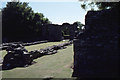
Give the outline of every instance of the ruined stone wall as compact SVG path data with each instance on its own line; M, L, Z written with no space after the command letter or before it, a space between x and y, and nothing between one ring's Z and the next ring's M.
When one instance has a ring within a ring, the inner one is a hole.
M42 30L41 28L42 32L41 33L42 37L40 37L44 40L48 40L48 27L49 26L46 25L42 26Z
M76 33L74 33L78 30L77 26L78 28L78 24L74 23L74 24L65 23L61 25L61 28L64 33L66 32L68 34L66 35L70 35L68 36L64 36L64 39L68 39L73 40L75 36ZM65 29L69 29L66 31L65 32Z
M48 25L48 30L49 34L48 35L50 36L48 37L50 41L61 41L62 39L62 33L60 25L55 25L51 24L53 25Z
M77 26L79 25L75 24L73 24L69 26L69 29L70 39L73 40L75 36L75 32L77 31Z
M53 41L61 41L62 39L62 33L60 25L50 24L43 26L42 31L42 37L44 40Z
M118 77L119 75L119 60L120 56L119 49L119 39L120 35L118 31L119 31L120 27L119 20L119 11L118 11L115 9L109 9L111 10L93 11L89 11L86 16L85 21L85 28L86 30L77 37L74 41L74 62L73 77Z

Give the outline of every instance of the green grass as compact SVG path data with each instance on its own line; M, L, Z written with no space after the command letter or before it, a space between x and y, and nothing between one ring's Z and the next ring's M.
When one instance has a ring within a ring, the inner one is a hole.
M69 35L63 35L66 36L71 36Z
M38 62L28 67L24 68L15 68L11 70L2 71L2 77L5 78L44 78L48 77L59 78L71 78L72 74L72 69L70 68L73 62L73 45L69 46L66 49L58 50L58 53L51 55L47 55L34 60L34 61ZM64 42L48 42L50 43L38 44L39 45L26 46L26 49L30 50L29 51L37 49L44 48L49 46L56 45Z
M59 42L51 42L40 44L29 46L24 47L29 51L37 49L36 50L43 48L45 48L49 46L56 45L63 43L67 42L66 41L63 41Z

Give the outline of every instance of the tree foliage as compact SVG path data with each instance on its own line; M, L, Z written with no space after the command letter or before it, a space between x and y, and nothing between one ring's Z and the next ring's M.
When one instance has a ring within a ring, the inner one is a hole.
M62 31L64 34L65 35L69 35L69 28L70 24L68 23L63 23L62 26Z
M40 36L41 31L41 27L45 24L49 24L51 23L47 17L46 19L42 13L35 13L29 5L28 7L28 3L24 2L23 3L21 2L7 2L7 3L6 7L2 9L2 21L3 37L5 37L12 40L19 39L27 38L31 37Z
M85 1L82 5L81 3L81 7L86 10L89 8L91 9L89 10L95 10L95 7L97 10L101 10L113 8L118 8L118 7L120 3L118 2L89 2Z
M79 31L83 30L84 26L85 25L80 22L78 21L77 21L72 24L77 24L79 26L77 27Z
M70 30L71 24L73 28L73 25L77 25L77 29L78 31L82 31L84 26L84 24L80 23L82 22L77 21L72 24L67 23L63 23L61 28L62 30L63 35L66 36L66 35L70 35Z

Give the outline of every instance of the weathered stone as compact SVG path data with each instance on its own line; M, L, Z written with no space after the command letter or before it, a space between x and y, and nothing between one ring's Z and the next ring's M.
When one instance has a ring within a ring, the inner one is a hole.
M77 23L74 23L74 24L64 23L61 25L62 30L64 32L64 29L67 29L67 32L66 35L69 35L69 36L64 36L64 39L70 39L70 40L73 40L76 35L76 32L78 31L78 28L77 27L78 27ZM64 34L65 34L65 33Z
M70 45L71 42L67 42L69 43L58 44L60 45L55 45L48 47L44 49L36 50L28 52L20 43L20 45L18 44L10 44L10 46L7 50L8 54L7 52L7 56L6 54L3 61L3 66L2 64L3 70L11 69L17 67L22 67L27 66L32 64L33 60L42 56L47 55L51 55L57 53L57 50L67 48L64 46Z
M0 45L0 50L6 50L10 48L10 47L15 48L20 47L33 45L43 43L47 43L49 41L46 40L44 41L39 41L27 43L29 42L26 43L20 42L7 43L4 43Z
M8 52L5 56L3 62L2 68L3 70L10 69L15 68L13 67L23 66L31 64L31 63L33 60L26 49L21 45L16 44L12 44L14 45L10 45L12 46L8 48L7 51Z
M51 52L48 52L48 56L49 55L57 53L57 50L55 50Z
M76 34L75 32L77 32L78 28L77 29L78 25L75 23L71 25L70 25L69 29L70 27L69 31L70 29L70 40L73 40L75 38Z
M73 77L118 77L119 75L119 60L120 56L119 51L119 45L118 47L119 41L118 43L120 35L118 31L120 29L119 18L119 11L118 11L115 9L109 9L111 10L93 11L89 11L86 16L85 21L85 31L78 36L74 42L74 64Z
M44 38L44 40L53 41L61 41L62 39L62 35L61 26L56 24L46 24L48 25L44 25L42 28L42 38Z

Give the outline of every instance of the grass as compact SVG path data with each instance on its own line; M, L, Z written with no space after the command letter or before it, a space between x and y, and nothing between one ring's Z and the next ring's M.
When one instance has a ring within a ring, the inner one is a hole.
M71 78L72 74L72 69L70 68L73 62L73 45L70 46L69 45L66 49L60 50L59 49L58 53L51 55L44 56L34 60L34 61L38 62L28 67L24 68L15 68L11 70L2 71L2 77L5 78L45 78L49 77L58 78ZM43 48L54 45L56 45L64 42L48 42L50 43L38 44L39 45L26 46L25 48L30 51L33 50Z
M71 36L69 35L63 35L66 36Z

